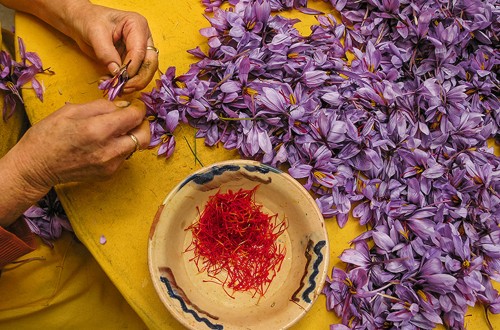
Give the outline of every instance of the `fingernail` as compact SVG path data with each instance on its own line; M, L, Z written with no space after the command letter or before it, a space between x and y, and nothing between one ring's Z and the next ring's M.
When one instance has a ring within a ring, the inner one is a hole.
M111 62L113 63L110 63L109 67L112 74L115 75L120 71L120 66L115 62Z
M109 78L113 78L112 77L108 75L109 76L103 76L98 78L98 84L99 84L105 81L111 79Z
M128 107L131 103L131 102L124 100L117 100L112 102L116 105L115 106L120 108L124 108Z

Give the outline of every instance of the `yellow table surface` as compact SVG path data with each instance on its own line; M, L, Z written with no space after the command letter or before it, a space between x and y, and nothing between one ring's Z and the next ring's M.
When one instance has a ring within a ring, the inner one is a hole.
M88 184L71 184L56 188L78 237L87 247L127 300L151 329L183 329L182 325L170 315L156 294L149 274L147 260L148 236L151 224L159 206L173 187L195 170L199 169L184 137L194 145L194 130L187 126L180 126L176 131L177 145L174 155L168 160L156 157L156 149L148 150L134 154L110 181ZM82 54L73 41L32 16L16 14L16 34L24 39L28 51L36 51L42 59L44 67L50 67L56 75L38 75L46 88L43 103L36 98L32 90L23 91L28 116L34 124L68 102L76 103L85 102L102 97L102 93L97 87L98 78L107 73L105 68ZM116 8L139 12L148 19L156 47L160 49L159 68L163 72L170 66L176 66L178 75L184 73L195 59L185 51L206 43L199 33L199 29L210 25L203 15L203 8L200 0L175 1L153 0L134 1L130 0L97 0L93 3ZM349 221L345 228L340 229L334 220L326 220L330 243L330 269L335 265L342 266L338 258L342 251L349 246L349 241L363 231L356 220ZM307 315L291 329L328 329L330 324L340 322L333 313L326 310L325 297L321 294ZM197 141L197 157L206 165L219 161L238 158L238 154L220 147L208 148L203 145L203 139ZM487 329L484 311L481 307L473 309L466 319L466 326L470 329ZM290 17L298 17L303 21L296 26L304 33L308 33L310 25L316 23L315 18L293 11L284 15ZM490 320L500 328L500 317L490 315ZM315 7L327 10L328 5L314 2ZM102 234L106 237L107 243L103 245L99 242ZM148 92L155 86L154 81L144 90ZM129 97L139 97L139 93Z

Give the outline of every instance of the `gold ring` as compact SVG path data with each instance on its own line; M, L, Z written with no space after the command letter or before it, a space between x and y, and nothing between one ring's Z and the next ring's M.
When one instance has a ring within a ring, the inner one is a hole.
M135 148L126 158L127 161L136 151L140 150L140 144L137 138L134 134L130 133L126 134L133 140L135 147Z
M159 53L159 51L156 47L152 46L148 46L147 45L146 50L152 50L156 52L158 55Z

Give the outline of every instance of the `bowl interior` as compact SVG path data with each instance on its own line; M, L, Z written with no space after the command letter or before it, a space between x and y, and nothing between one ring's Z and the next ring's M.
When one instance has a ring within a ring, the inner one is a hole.
M220 163L198 171L181 183L169 194L160 208L151 230L149 246L149 266L155 288L166 307L181 323L192 329L262 329L267 326L274 329L287 328L303 316L311 306L320 292L326 275L328 263L328 241L322 217L313 199L301 185L288 175L268 166L256 162L243 160ZM224 194L227 190L252 189L259 184L255 197L256 202L263 205L263 211L269 214L278 214L279 219L286 217L288 229L278 238L278 242L286 246L286 255L280 269L264 296L254 295L250 292L235 292L231 298L219 284L215 283L204 273L199 272L194 261L190 261L194 252L185 252L192 240L191 232L185 229L199 218L197 207L202 210L210 197L219 191Z

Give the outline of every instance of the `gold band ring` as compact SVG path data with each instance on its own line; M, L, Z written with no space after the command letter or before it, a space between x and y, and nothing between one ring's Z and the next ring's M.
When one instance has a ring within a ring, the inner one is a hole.
M159 53L159 51L156 47L152 46L148 46L147 45L146 50L152 50L156 52L158 55Z
M136 151L140 150L140 144L137 138L134 134L130 133L126 134L133 140L135 147L133 151L126 157L127 161Z

